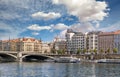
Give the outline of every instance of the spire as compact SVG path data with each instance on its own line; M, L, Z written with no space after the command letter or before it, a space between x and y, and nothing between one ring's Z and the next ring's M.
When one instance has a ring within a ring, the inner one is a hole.
M10 40L10 34L9 36L9 42Z

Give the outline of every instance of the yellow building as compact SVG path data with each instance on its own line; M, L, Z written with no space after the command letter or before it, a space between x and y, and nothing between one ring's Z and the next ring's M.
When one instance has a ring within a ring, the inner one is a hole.
M41 49L42 45L41 40L39 40L32 38L19 38L19 39L5 40L1 41L0 46L0 50L3 51L18 51L31 52L42 52L42 47Z

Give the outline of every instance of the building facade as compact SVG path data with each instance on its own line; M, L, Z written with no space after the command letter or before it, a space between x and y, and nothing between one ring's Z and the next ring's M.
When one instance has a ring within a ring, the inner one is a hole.
M99 51L101 54L102 49L104 52L102 53L113 53L113 49L115 48L119 51L116 53L120 53L120 30L112 32L101 32L99 35L99 39L98 37L99 43Z
M72 45L71 50L75 53L77 53L78 49L82 50L82 52L85 48L86 50L86 39L85 34L84 34L81 32L75 32L75 33L72 37Z
M78 49L82 50L82 52L85 48L86 50L86 34L84 34L81 32L74 32L70 29L71 30L68 29L66 33L66 37L67 47L67 51L74 54L75 53L77 53Z
M3 40L1 44L0 42L1 45L0 45L2 49L0 50L3 51L17 51L30 52L42 52L42 42L39 40L31 38L20 38L18 39L13 39L9 40L11 39L7 40Z
M44 43L46 42L42 43L42 53L51 53L51 48L50 43Z
M97 50L98 52L98 34L101 32L99 31L91 31L93 32L89 32L87 35L87 44L86 42L88 53L90 51Z
M53 42L54 44L54 49L57 50L62 50L66 51L66 40L63 38L55 37Z
M73 52L72 49L72 38L75 33L74 33L72 29L68 29L66 33L66 37L65 35L66 39L66 48L68 53L72 53Z

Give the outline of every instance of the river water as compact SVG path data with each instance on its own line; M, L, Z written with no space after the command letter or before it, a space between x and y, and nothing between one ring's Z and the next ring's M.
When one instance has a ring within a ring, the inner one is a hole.
M28 62L18 63L14 62L16 63L0 63L0 77L120 77L120 65L118 64L105 64L89 63L43 63L45 62L41 63L36 63L34 62L30 63Z

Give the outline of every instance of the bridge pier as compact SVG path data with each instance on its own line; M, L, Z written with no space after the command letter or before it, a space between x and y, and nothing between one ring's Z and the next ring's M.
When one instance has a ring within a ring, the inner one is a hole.
M17 62L22 62L22 52L18 52L17 55Z

